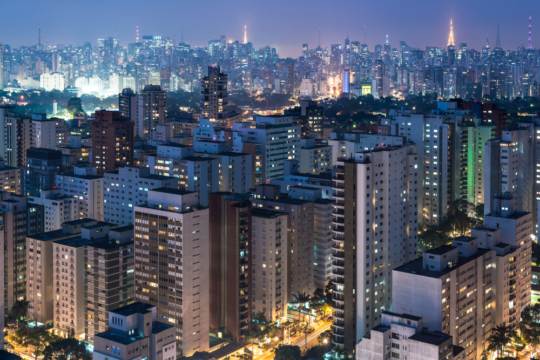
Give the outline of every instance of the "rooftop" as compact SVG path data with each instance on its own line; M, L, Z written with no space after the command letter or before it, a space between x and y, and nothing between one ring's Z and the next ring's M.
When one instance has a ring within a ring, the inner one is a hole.
M255 208L252 209L252 216L255 217L272 218L276 218L283 215L288 215L288 213L279 211L268 210L255 207Z
M131 335L127 335L127 333L116 331L118 330L110 330L96 335L96 337L103 338L119 344L127 345L141 340L146 337L140 335L136 333Z
M432 249L425 251L425 253L436 255L442 255L454 249L456 249L456 247L449 245L442 245L442 246Z
M458 261L456 265L445 269L441 271L432 271L424 269L423 264L423 258L419 258L408 263L393 270L398 272L414 274L420 276L435 278L439 278L452 271L484 255L493 250L485 249L479 249L474 255L467 257L458 257ZM447 247L456 248L448 245L443 245L443 247ZM437 250L436 248L431 250Z
M450 335L447 335L442 333L424 330L420 332L413 335L409 337L409 340L413 340L434 345L440 345L452 338Z
M112 312L121 316L126 316L126 317L131 315L140 313L141 314L145 314L150 312L149 308L150 309L154 307L154 305L147 304L147 303L140 302L137 302L130 304L120 308L115 309L110 312Z
M161 188L151 189L148 191L164 193L168 194L177 195L184 195L194 193L193 191L189 191L180 189L169 188L163 187L159 187Z

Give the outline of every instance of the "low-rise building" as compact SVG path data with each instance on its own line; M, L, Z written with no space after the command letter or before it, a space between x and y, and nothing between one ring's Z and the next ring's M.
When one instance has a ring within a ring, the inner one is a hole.
M424 327L423 320L421 317L405 314L398 314L386 311L383 311L381 315L381 324L372 329L370 333L362 338L356 347L356 359L361 360L379 360L396 359L419 360L453 360L462 359L464 352L462 348L453 345L451 336L439 332L431 331Z
M157 321L157 307L152 305L137 302L109 312L108 319L109 329L95 336L93 358L95 360L115 359L120 360L140 359L157 360L176 360L176 352L175 329L174 325Z

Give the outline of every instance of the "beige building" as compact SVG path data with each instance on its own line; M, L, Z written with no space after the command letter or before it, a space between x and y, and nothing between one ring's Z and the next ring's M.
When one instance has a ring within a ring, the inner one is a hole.
M287 284L288 280L287 249L287 242L288 214L284 212L253 208L252 213L252 308L252 313L264 312L268 321L274 321L287 317Z
M157 307L143 303L137 302L111 311L108 315L108 330L95 336L93 358L95 360L105 360L109 359L122 360L144 359L151 360L176 360L175 326L170 324L158 321Z
M392 275L393 311L397 313L406 313L423 318L424 325L432 330L441 332L452 336L454 345L459 345L465 349L465 359L470 360L480 359L485 348L492 328L496 325L494 306L495 300L493 292L496 286L495 269L496 253L492 250L478 248L478 239L462 237L453 241L452 246L446 245L426 251L423 257L408 263L394 270Z
M286 297L288 302L293 302L295 295L303 293L310 295L315 290L313 286L314 278L313 252L314 250L314 232L313 228L314 214L314 205L313 201L294 198L281 197L280 186L271 184L261 184L256 186L255 194L252 200L254 207L270 210L278 210L288 214L287 227L287 243L285 252L286 256L284 260L287 261L287 280Z
M98 223L81 228L81 235L76 237L53 241L54 281L54 333L59 336L64 337L68 335L73 331L75 336L83 340L85 339L85 326L87 322L88 315L92 315L90 311L87 311L88 299L92 300L93 285L104 292L98 301L107 308L107 295L105 290L108 286L104 284L97 286L95 277L88 277L93 274L93 270L87 271L91 267L97 265L86 262L89 245L94 245L105 240L114 240L119 243L125 238L121 229L110 230L117 225L98 222ZM101 270L98 265L99 282L105 282L110 279L105 277L105 269Z
M209 225L209 209L199 207L198 193L166 188L161 188L148 191L148 206L135 206L135 291L137 300L158 306L157 313L158 318L176 325L177 356L189 356L198 351L206 351L209 347Z
M88 219L83 219L62 223L62 229L54 231L27 236L26 241L26 264L27 277L26 298L29 302L28 313L28 319L32 322L37 322L37 325L46 324L51 324L54 320L54 302L56 298L55 287L55 283L61 281L61 274L54 276L54 269L53 242L80 236L82 227L98 224L96 220Z

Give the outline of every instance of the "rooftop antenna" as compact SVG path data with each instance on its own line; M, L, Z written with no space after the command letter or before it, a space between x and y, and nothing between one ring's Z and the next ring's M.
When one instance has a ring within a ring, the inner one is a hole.
M528 30L529 28L528 35L528 43L527 48L528 50L532 50L532 27L531 20L532 18L530 14L529 19L529 25Z
M41 30L40 23L38 23L38 45L41 50Z
M183 23L181 26L181 42L184 43L184 38Z
M138 21L138 17L137 15L137 19L136 34L136 43L139 43L139 26Z
M366 34L367 30L366 31L366 27L364 24L364 44L367 44L366 38Z
M319 34L319 49L321 45L321 28L320 27L318 28Z
M496 45L495 47L497 48L501 48L501 45L499 31L499 23L497 26L497 30Z

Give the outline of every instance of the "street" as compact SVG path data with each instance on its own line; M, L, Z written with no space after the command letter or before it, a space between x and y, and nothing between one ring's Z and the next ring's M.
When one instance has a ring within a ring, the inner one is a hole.
M315 331L307 335L307 347L310 348L317 344L317 340L318 336L327 330L331 328L333 322L323 322L315 328ZM295 346L299 346L302 351L304 351L306 347L305 346L305 335L303 334L290 339L291 341L291 345ZM256 360L270 360L274 358L275 354L270 349L261 355L253 357Z

